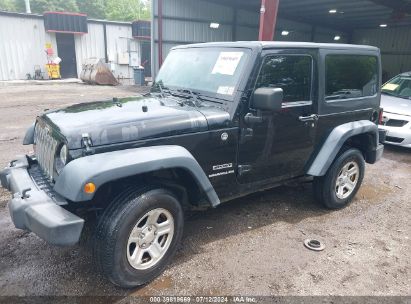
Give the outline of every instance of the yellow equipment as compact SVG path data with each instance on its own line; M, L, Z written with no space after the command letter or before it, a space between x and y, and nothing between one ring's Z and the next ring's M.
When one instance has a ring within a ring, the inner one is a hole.
M61 79L60 70L60 66L59 64L49 63L50 64L46 64L46 68L48 75L49 79Z

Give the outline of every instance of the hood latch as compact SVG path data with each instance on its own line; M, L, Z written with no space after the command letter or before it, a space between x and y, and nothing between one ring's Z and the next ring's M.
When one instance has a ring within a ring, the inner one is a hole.
M82 136L82 145L84 149L84 154L87 155L93 154L93 149L91 148L93 145L90 135L87 133L83 133Z

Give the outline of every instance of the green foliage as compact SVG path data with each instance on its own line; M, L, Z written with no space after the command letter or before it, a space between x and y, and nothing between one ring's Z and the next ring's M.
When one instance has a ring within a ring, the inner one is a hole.
M59 11L78 12L79 10L77 4L75 0L32 0L31 2L30 0L31 8L32 12L35 13L41 14L45 12L46 11Z
M139 19L144 20L149 19L150 15L149 6L145 2L136 0L106 0L106 15L107 19L114 20L120 20L131 21Z
M91 18L115 20L121 21L146 20L150 20L151 16L151 0L68 0L30 0L31 8L32 13L42 14L46 11L57 11L80 12L86 13ZM25 12L25 5L24 0L0 0L0 10L23 12Z
M17 10L16 5L16 1L14 0L0 0L0 10L9 11L15 11Z
M87 13L87 15L91 18L101 19L105 19L106 17L106 1L104 0L92 0L94 1L86 0L77 0L77 4L80 12Z

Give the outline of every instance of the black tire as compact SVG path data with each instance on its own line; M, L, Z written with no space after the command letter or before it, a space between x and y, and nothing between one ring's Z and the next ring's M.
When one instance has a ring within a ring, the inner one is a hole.
M138 190L129 189L117 196L107 208L100 219L97 225L94 240L93 253L94 259L102 273L114 284L124 288L131 288L148 283L161 274L173 257L180 242L183 234L184 217L182 207L177 198L170 192L164 189L154 189L150 190L146 188ZM158 263L147 269L137 269L131 266L127 258L128 240L131 232L142 217L152 210L157 208L162 208L170 212L174 221L174 233L168 248L158 262Z
M361 185L364 176L365 168L365 163L363 155L358 149L352 148L347 148L342 150L342 152L338 154L336 158L329 168L325 176L319 177L315 177L313 183L313 190L315 199L330 209L340 209L345 207L352 201ZM336 191L336 184L338 176L344 166L351 162L355 162L358 167L358 178L354 188L348 196L344 198L338 198Z

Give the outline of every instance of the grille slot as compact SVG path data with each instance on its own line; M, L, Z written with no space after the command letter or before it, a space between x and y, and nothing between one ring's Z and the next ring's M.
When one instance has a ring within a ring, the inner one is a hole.
M386 136L386 141L389 142L400 143L405 139L403 138L394 137L390 136Z
M58 143L51 135L51 131L44 124L36 123L35 133L36 155L40 168L50 181L53 181L54 175L54 157Z
M398 127L402 127L404 126L409 122L405 120L390 119L384 124L387 126Z

